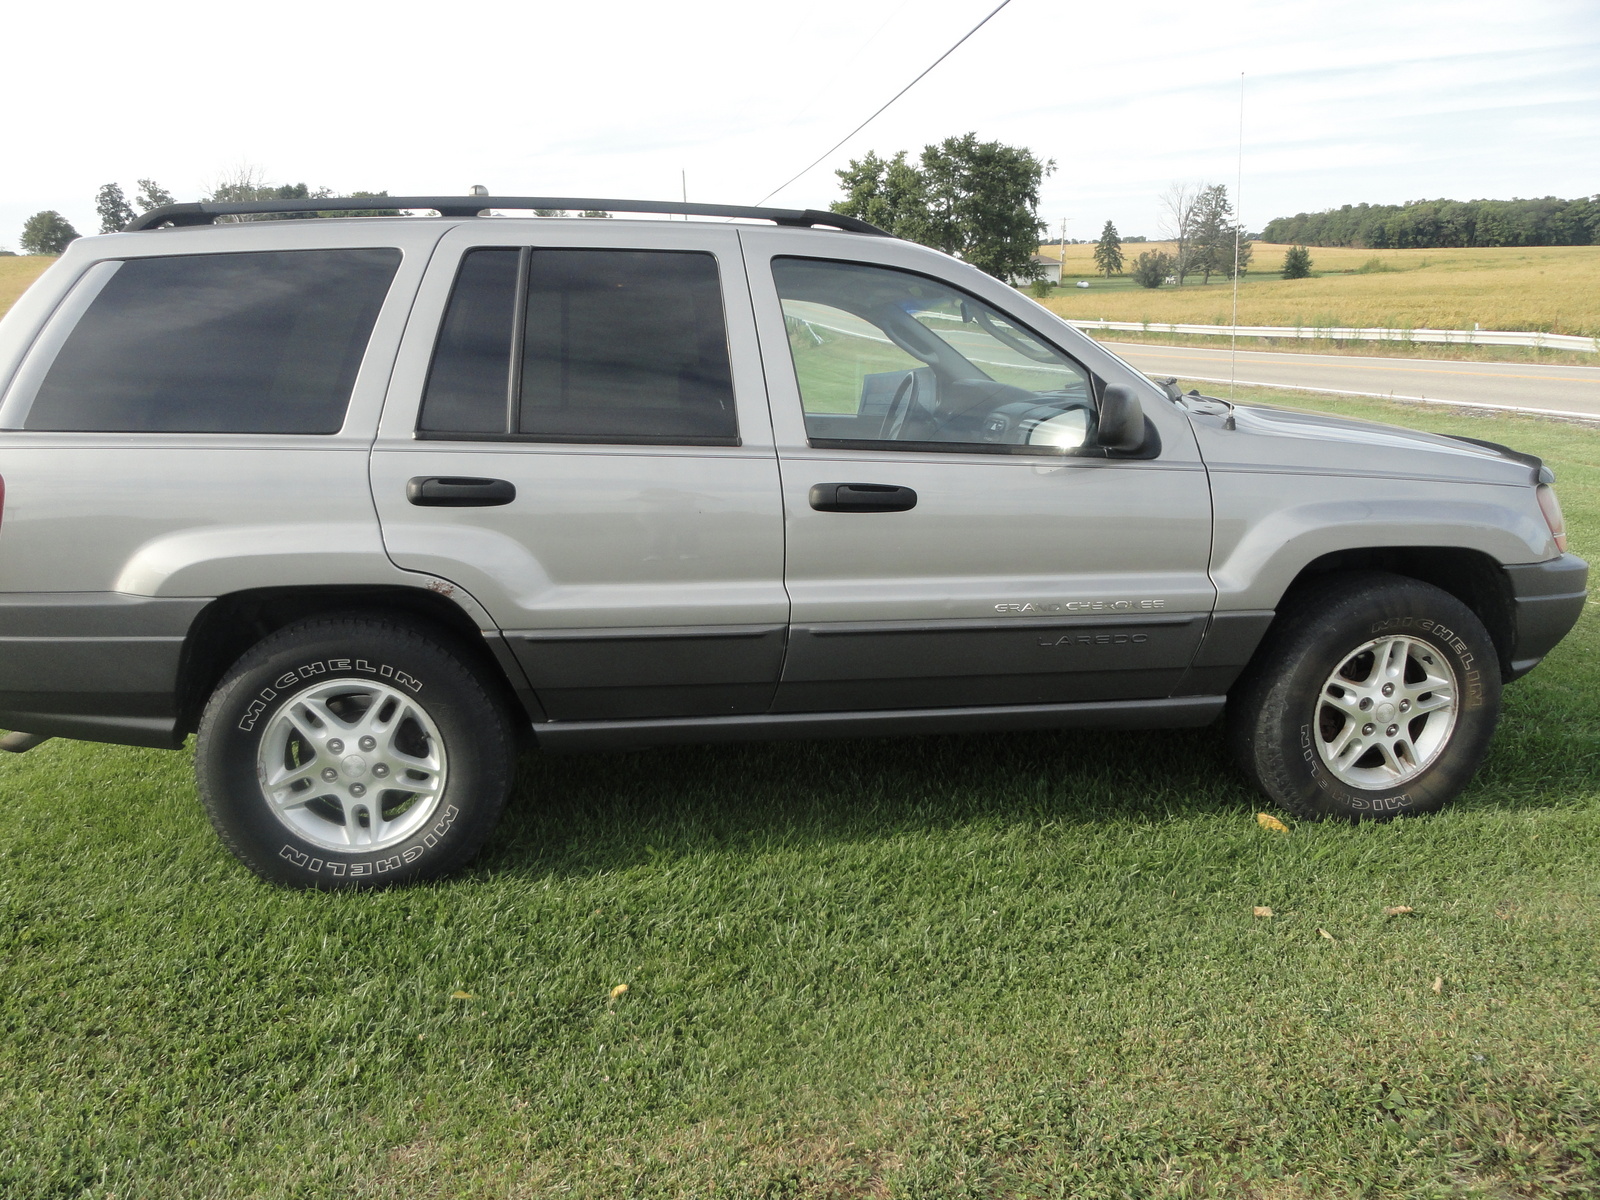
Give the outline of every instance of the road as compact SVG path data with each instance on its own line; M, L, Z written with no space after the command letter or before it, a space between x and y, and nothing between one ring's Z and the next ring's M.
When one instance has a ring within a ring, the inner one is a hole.
M1240 350L1237 356L1236 378L1240 384L1275 385L1362 396L1384 396L1600 419L1600 367L1409 359ZM1151 376L1227 384L1230 377L1230 351L1184 346L1162 346L1106 341L1104 345Z

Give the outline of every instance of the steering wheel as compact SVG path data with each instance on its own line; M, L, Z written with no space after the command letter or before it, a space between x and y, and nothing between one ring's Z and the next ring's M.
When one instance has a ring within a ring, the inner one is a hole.
M918 385L916 371L910 370L898 385L888 407L880 431L880 440L897 440L902 430L907 417L916 400Z

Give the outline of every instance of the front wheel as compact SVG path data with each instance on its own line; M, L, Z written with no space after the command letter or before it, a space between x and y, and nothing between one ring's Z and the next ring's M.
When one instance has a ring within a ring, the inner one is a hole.
M228 672L207 705L198 733L196 771L202 800L220 837L233 853L265 879L292 886L334 888L379 886L439 876L467 862L486 842L504 806L514 771L515 741L505 708L456 652L424 629L380 618L355 616L310 619L280 630L253 648Z
M1496 650L1481 622L1463 603L1439 589L1401 576L1344 576L1300 593L1258 651L1254 663L1228 702L1229 731L1237 759L1262 790L1286 811L1303 818L1386 819L1402 814L1437 811L1464 789L1482 761L1497 722L1501 684Z

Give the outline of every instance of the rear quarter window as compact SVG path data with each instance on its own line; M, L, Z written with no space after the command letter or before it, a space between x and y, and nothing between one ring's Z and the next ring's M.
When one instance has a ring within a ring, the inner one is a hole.
M332 434L340 429L374 323L402 256L397 248L364 248L138 258L121 261L62 343L28 409L23 429L52 431Z

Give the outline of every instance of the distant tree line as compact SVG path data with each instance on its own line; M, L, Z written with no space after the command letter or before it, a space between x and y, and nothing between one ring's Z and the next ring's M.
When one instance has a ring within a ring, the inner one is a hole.
M140 179L134 201L130 204L122 187L115 182L104 184L96 193L96 209L102 234L119 232L139 214L175 203L172 194L151 179ZM331 198L336 194L326 186L312 190L304 183L273 185L265 183L253 168L243 168L218 182L204 199L210 201L225 202ZM23 253L31 255L59 255L81 233L57 210L45 210L31 216L25 223L20 241ZM376 207L362 210L228 216L218 219L227 222L323 217L397 216L399 209ZM349 196L380 201L387 197L387 192L353 191Z
M1345 205L1337 209L1274 219L1261 232L1265 242L1331 247L1354 247L1380 249L1578 245L1600 244L1600 195L1572 200L1555 198L1457 201L1447 199L1414 201L1399 205Z

